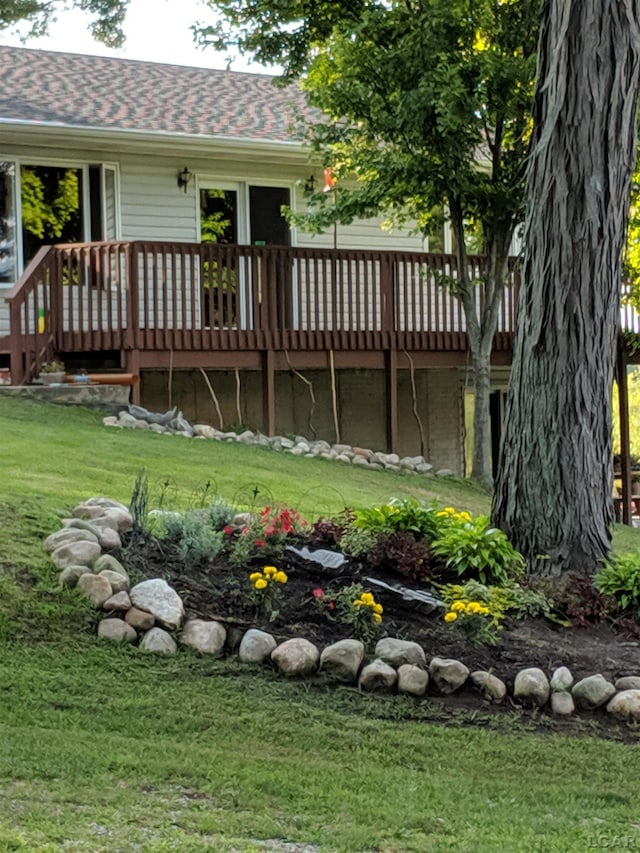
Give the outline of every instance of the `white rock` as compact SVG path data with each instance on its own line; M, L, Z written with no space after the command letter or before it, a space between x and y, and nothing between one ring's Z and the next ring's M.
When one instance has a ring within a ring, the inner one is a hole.
M151 613L160 624L170 629L176 629L180 627L184 618L184 607L180 596L169 585L165 580L158 578L144 581L134 586L129 593L133 606Z
M616 689L620 691L633 690L640 690L640 676L624 676L615 680L614 685Z
M470 674L470 680L474 688L488 701L495 704L499 704L503 701L507 694L507 688L503 681L493 674L486 671L476 671Z
M380 659L376 659L362 669L358 683L360 689L373 692L376 691L389 692L393 690L397 680L397 674L395 669Z
M51 555L53 561L57 568L61 570L72 565L84 565L91 568L101 554L101 549L97 541L91 541L81 540L79 541L72 541L59 546Z
M443 468L438 470L437 470L435 475L438 477L446 477L453 476L454 473L451 469L447 468Z
M120 533L127 532L131 530L133 526L133 520L131 514L128 510L115 507L105 509L105 517L115 525L116 530Z
M87 566L68 566L67 568L63 569L59 576L59 581L62 586L72 588L76 586L80 577L84 574L88 573L88 569Z
M177 651L177 645L170 634L161 628L154 627L145 633L140 643L140 648L145 651L157 653L172 654Z
M423 696L426 692L429 681L429 674L421 667L410 664L402 664L397 668L398 686L398 692L416 696Z
M129 508L127 506L120 502L110 498L98 496L87 499L84 503L86 505L94 505L106 508L114 508L124 510L125 512L129 512Z
M332 678L338 681L350 683L355 682L365 654L365 647L361 641L354 639L344 639L327 646L322 652L320 660L320 669L326 673Z
M514 699L526 705L537 707L542 707L548 701L550 692L550 687L548 679L545 673L539 668L532 667L524 669L517 673L514 684Z
M119 533L115 530L110 528L106 528L99 532L98 542L104 551L119 551L122 547L122 542Z
M87 597L96 608L101 608L108 599L112 596L113 592L111 585L106 578L87 572L81 576L78 580L77 588Z
M268 660L277 645L276 641L272 635L258 629L249 629L244 635L240 643L238 654L240 661L244 663L256 663L261 664Z
M108 581L114 593L125 591L129 590L129 583L128 579L119 573L106 569L99 572L97 576L103 577Z
M222 655L227 635L226 629L220 622L197 619L191 619L186 622L180 639L183 644L191 647L204 654L208 654L216 657Z
M129 583L129 577L125 569L117 559L111 555L103 555L96 561L94 569L97 574L105 570L106 570L119 574Z
M552 714L560 716L571 716L575 711L575 704L571 693L563 690L564 691L556 691L551 693L550 703Z
M128 593L125 591L120 591L111 596L108 600L104 602L103 607L104 611L117 611L125 613L131 609L131 602Z
M607 706L607 712L619 719L627 721L632 721L636 722L640 721L640 689L626 689L614 696L609 702Z
M60 547L74 542L85 541L97 543L98 539L96 533L75 528L68 528L66 527L53 533L45 539L44 547L47 552L52 553Z
M103 508L97 505L92 505L81 503L74 508L71 514L73 518L88 519L94 519L100 517L103 513Z
M588 710L593 710L603 705L610 700L615 693L616 689L613 684L606 680L602 674L597 674L584 678L574 684L571 692L577 707Z
M453 659L443 659L435 656L431 661L429 667L429 672L432 679L440 693L447 695L452 693L464 685L468 678L470 673L469 669L460 661Z
M574 680L571 672L565 665L554 670L550 683L551 690L555 692L565 691L569 691L573 685Z
M271 659L276 665L281 674L288 677L305 676L314 672L317 668L320 656L319 652L315 645L303 638L294 638L283 642L272 652Z
M419 644L411 641L407 641L395 638L383 638L376 643L375 652L375 657L397 668L404 664L410 664L426 668L427 664L425 652Z
M135 630L122 619L112 618L103 619L99 624L98 629L98 637L102 639L106 639L117 642L123 642L134 643L137 638L137 634Z

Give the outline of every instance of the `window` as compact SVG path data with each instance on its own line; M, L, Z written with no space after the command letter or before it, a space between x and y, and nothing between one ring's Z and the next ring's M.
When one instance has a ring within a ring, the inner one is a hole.
M0 286L11 284L17 279L16 213L16 170L15 163L8 161L0 161Z

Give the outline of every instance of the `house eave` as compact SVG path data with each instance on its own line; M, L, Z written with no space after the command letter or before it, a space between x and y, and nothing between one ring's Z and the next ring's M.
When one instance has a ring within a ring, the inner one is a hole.
M129 129L98 128L49 122L22 121L0 118L0 145L44 145L62 148L68 147L71 139L88 150L101 150L116 142L119 152L134 153L184 155L188 153L205 154L231 158L259 156L265 162L307 162L308 155L302 144L295 141L268 140L218 136L209 136Z

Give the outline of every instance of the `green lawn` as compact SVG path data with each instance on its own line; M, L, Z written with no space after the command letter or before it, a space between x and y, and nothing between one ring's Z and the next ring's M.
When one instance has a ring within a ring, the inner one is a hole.
M57 589L56 574L42 548L42 538L58 526L58 517L77 501L96 493L128 501L136 474L146 467L153 491L185 506L198 499L207 487L229 500L257 493L299 506L310 516L410 494L478 512L488 510L488 497L463 482L422 480L237 446L104 429L97 413L0 399L3 473L0 494L0 850L113 851L285 850L285 842L326 850L581 851L593 847L640 848L639 793L635 781L639 747L578 737L532 734L528 715L493 718L461 712L458 727L441 726L436 704L366 697L350 687L327 691L321 687L280 681L268 672L243 671L230 661L210 661L182 651L176 657L158 659L129 648L103 647L94 637L95 616L76 593ZM638 531L615 531L619 548L638 547Z

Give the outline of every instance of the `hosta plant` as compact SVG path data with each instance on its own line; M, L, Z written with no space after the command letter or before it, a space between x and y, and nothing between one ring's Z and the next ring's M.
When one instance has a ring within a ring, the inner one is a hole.
M640 552L631 552L610 557L595 575L594 584L597 590L606 596L612 596L621 612L628 612L636 617L640 617Z
M457 519L449 513L449 519L442 519L445 523L438 539L433 542L431 548L432 552L443 559L445 568L460 577L479 580L482 584L491 584L504 585L522 574L525 565L523 556L514 548L501 530L491 527L489 518L484 516L468 517L468 513L458 514Z

